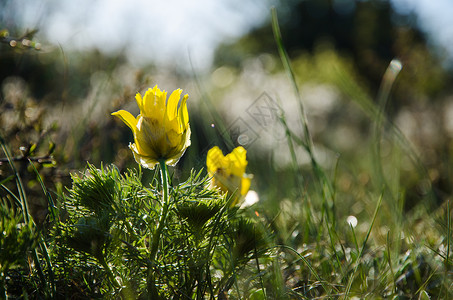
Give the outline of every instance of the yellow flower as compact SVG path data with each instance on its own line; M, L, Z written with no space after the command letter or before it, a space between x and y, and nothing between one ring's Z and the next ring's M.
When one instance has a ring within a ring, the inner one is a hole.
M240 198L246 195L250 187L251 180L245 173L245 169L248 163L246 159L246 150L240 146L236 148L230 153L224 156L221 150L216 146L208 151L207 156L207 163L206 161L209 176L212 176L211 186L219 188L222 192L228 192L234 197L231 204L232 207L237 203Z
M148 89L143 98L138 92L135 97L141 113L135 118L129 111L121 110L111 114L117 116L127 125L130 127L134 135L134 143L128 146L133 152L136 162L147 168L152 169L161 161L164 161L166 165L174 166L178 161L190 144L190 133L189 120L187 106L186 102L188 98L187 93L183 98L178 108L178 104L181 96L182 90L178 89L173 92L167 101L167 92L159 89L157 85L152 89Z

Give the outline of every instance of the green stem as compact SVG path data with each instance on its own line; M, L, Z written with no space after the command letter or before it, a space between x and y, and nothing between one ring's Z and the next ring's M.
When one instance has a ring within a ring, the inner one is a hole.
M167 170L166 165L164 161L160 161L161 177L162 184L163 188L163 193L162 212L160 217L158 226L153 237L150 256L150 260L153 262L156 256L160 239L160 236L165 224L165 222L169 208L168 197L168 183Z
M111 269L105 259L103 255L101 255L101 257L99 259L100 264L102 265L108 276L111 282L116 288L120 288L121 286L120 284L115 277Z
M159 161L161 173L161 178L163 193L162 209L161 214L159 220L158 226L152 237L152 241L150 253L150 262L154 263L157 253L159 245L161 233L165 225L168 212L170 206L168 198L168 181L167 168L164 160ZM159 299L157 288L155 284L154 274L151 268L148 275L148 297L151 299Z

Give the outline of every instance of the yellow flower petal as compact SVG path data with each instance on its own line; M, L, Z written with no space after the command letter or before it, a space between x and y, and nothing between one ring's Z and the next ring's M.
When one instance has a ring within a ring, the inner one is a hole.
M246 159L246 151L242 146L238 146L240 147L235 148L231 153L226 156L230 163L230 172L236 176L240 177L244 174L245 170L246 167L248 163Z
M142 114L152 119L157 120L157 122L162 123L165 111L165 102L166 92L162 92L156 85L153 89L148 89L145 93L143 98L142 105L143 106L140 110Z
M171 94L167 102L167 113L166 111L169 120L172 120L176 118L177 114L178 102L179 102L182 91L181 89L177 89Z
M150 169L154 169L154 167L160 162L151 156L149 156L141 155L138 151L138 150L136 146L138 145L134 143L135 144L130 144L129 147L132 151L136 162L145 167Z
M182 129L185 130L189 127L189 119L187 105L186 100L187 102L188 97L187 93L183 98L183 99L180 106L178 114L180 118L180 121L182 125Z
M150 156L154 157L158 156L156 160L160 158L161 154L159 151L159 147L156 147L156 145L160 144L164 134L164 129L160 126L156 126L152 122L148 121L146 117L139 116L137 127L137 131L135 133L134 138L138 152L139 153L146 156Z
M223 168L224 166L224 156L222 152L219 147L215 146L208 151L207 156L207 163L206 161L208 171L210 175L211 176L216 173L219 168Z
M180 135L183 131L179 120L178 118L169 119L169 117L167 113L166 112L163 121L163 125L167 130L168 131L173 131Z
M118 116L125 124L129 126L134 133L137 129L137 120L132 114L127 111L123 110L121 110L110 114L114 116Z
M245 196L248 192L250 188L251 183L251 179L248 177L243 177L241 183L241 189L240 191L241 195Z
M143 99L140 93L137 93L135 97L137 104L141 112L144 111L143 104Z

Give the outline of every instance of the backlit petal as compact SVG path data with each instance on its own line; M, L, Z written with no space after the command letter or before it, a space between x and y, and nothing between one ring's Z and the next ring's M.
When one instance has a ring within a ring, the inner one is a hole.
M114 116L116 116L120 118L124 123L130 127L133 132L135 132L137 129L137 120L132 114L127 111L123 110L120 110L111 114Z
M143 104L143 99L140 93L137 93L135 97L137 104L141 112L144 111Z
M137 145L138 152L143 155L150 156L159 156L155 159L159 159L163 151L162 142L164 140L165 130L163 127L156 123L151 122L154 120L144 117L140 117L137 127L138 129L135 135L135 141Z
M151 156L146 156L141 154L137 151L136 144L130 144L129 147L132 151L135 159L137 163L149 169L154 169L154 168L159 162Z
M226 156L229 160L231 164L230 169L231 167L231 173L235 175L240 177L244 174L247 163L248 165L246 158L246 151L243 147L239 146L239 147L235 148L231 153Z
M182 90L180 89L178 89L174 91L170 96L167 103L167 115L169 120L173 120L175 117L176 119L177 111L178 104Z
M180 121L184 130L188 128L189 120L187 105L186 100L187 102L188 97L187 93L183 98L179 109L178 115L180 119Z
M241 195L245 196L249 190L250 188L251 183L251 179L248 177L243 177L241 183L241 189L240 191Z
M165 108L166 92L159 89L157 85L152 89L147 90L143 99L143 109L144 113L147 117L152 118L157 120L161 123L163 119L164 111L165 113Z
M215 146L208 151L207 156L207 160L206 162L208 171L210 175L211 176L216 173L218 169L223 167L224 163L223 164L224 156L222 152L219 147Z

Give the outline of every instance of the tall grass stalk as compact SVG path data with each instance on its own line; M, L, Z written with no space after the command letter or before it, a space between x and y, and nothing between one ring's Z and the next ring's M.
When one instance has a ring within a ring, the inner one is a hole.
M447 241L446 260L445 258L446 271L447 273L450 269L450 264L451 266L450 259L450 253L452 237L452 225L451 218L452 220L452 215L450 207L450 200L447 200L446 218L447 224L447 229L446 237Z
M308 153L311 155L313 154L313 144L310 133L308 127L308 123L304 107L300 93L291 64L290 60L286 51L284 47L279 25L278 20L277 12L275 8L272 8L271 12L272 16L272 26L274 37L281 60L283 64L284 68L291 83L298 101L299 106L300 120L302 122L302 126L304 134L304 144Z
M446 295L447 297L449 293L448 290L448 274L450 273L452 263L450 261L450 253L452 237L452 223L451 221L452 217L452 213L450 209L450 200L451 199L447 200L446 211L446 244L447 242L446 253L444 263L445 273L444 271L444 276L443 285L446 289ZM450 282L450 287L453 286L453 283Z
M381 161L381 149L382 131L386 129L383 126L383 122L385 118L385 109L387 105L390 95L391 89L396 79L402 68L401 61L394 59L390 63L383 77L380 89L379 88L378 99L377 113L374 125L374 156L373 161L375 169L376 174L378 174L380 183L379 182L378 186L384 186L389 190L389 186L384 174ZM396 198L391 202L397 203Z
M228 148L232 149L235 147L235 143L232 138L228 133L228 129L221 115L203 86L201 81L197 74L190 55L189 56L189 60L191 67L194 81L200 95L201 102L206 107L206 111L202 110L205 113L210 115L211 119L214 123L210 124L216 129L216 132L222 134L221 139L215 134L208 130L204 130L203 134L204 133L212 144L218 144L225 143ZM195 135L194 138L198 138ZM204 148L199 150L205 150Z
M328 286L326 285L326 281L322 279L318 273L306 258L302 255L295 249L289 246L285 245L278 245L277 248L281 248L290 250L292 252L297 255L298 258L305 264L316 279L321 285L327 295L325 296L330 297L330 290Z
M8 148L5 141L1 135L0 136L0 141L2 148L3 151L9 163L11 169L15 178L16 185L19 196L22 214L23 214L24 221L27 225L30 221L30 217L26 195L22 181L20 176L14 164Z
M279 26L277 12L275 8L271 8L272 22L272 26L274 37L280 58L286 73L292 86L298 103L300 119L303 132L303 136L301 138L297 138L290 129L284 117L284 113L278 116L285 130L289 147L290 149L294 169L297 170L296 176L301 176L298 162L295 153L293 141L298 142L298 144L304 148L309 156L313 172L317 179L318 188L321 193L324 194L324 201L327 213L329 217L329 221L335 224L335 202L333 188L330 180L326 177L325 173L315 158L314 146L310 131L308 126L308 122L300 91L298 87L294 72L288 55L283 44L283 41ZM303 183L303 179L301 179L301 183Z
M28 224L33 221L30 216L26 194L22 181L21 177L16 168L13 161L8 148L4 139L0 133L0 143L3 151L9 163L11 169L15 178L16 185L19 196L20 202L20 206L24 221L25 224ZM37 249L33 248L31 252L33 261L36 267L36 270L41 281L46 290L51 298L54 294L54 285L47 281L47 280L40 262ZM43 240L39 239L40 248L46 250L47 248ZM45 255L47 259L49 255Z

